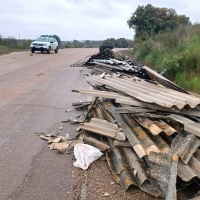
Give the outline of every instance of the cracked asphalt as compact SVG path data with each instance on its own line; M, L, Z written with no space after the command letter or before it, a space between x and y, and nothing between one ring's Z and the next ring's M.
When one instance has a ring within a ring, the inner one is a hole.
M88 87L83 74L86 69L70 67L70 65L98 51L98 49L60 49L58 54L52 53L49 54L37 52L33 54L29 52L14 53L0 56L0 137L0 200L68 200L72 174L72 155L63 155L48 149L45 141L40 139L35 133L40 132L50 133L53 132L59 132L58 128L61 121L76 113L66 113L65 110L71 107L71 103L80 100L86 100L86 97L71 92L71 88L83 86ZM72 137L75 133L75 126L64 123L64 128L61 132L61 134L69 133Z

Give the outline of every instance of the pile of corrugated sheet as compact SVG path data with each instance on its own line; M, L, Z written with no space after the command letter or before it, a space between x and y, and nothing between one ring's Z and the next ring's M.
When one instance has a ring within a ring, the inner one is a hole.
M71 67L82 67L90 65L96 65L97 63L112 64L117 65L121 65L128 70L131 66L131 68L134 66L142 66L143 64L140 60L136 61L132 60L134 59L128 58L130 59L125 61L127 62L122 62L125 60L123 56L118 52L115 52L114 54L113 47L109 46L108 46L103 45L99 47L99 53L95 54L91 56L87 57L85 61L79 61L71 65ZM114 69L114 66L113 67Z
M178 195L177 191L183 191L186 186L195 184L200 185L200 126L200 97L195 94L191 94L146 66L142 66L124 61L110 59L106 61L99 60L93 61L95 66L90 74L87 74L87 81L94 88L90 90L82 88L74 88L72 92L78 92L84 95L89 95L94 97L94 101L89 107L85 120L80 129L84 133L83 137L83 141L105 151L108 164L116 181L121 184L122 189L126 191L131 185L137 186L142 190L156 197L162 197L169 200L180 199ZM192 194L183 194L188 198Z
M109 59L114 58L114 52L112 51L113 47L111 46L109 46L103 45L99 47L99 53L93 55L89 57L84 61L82 62L78 62L71 65L73 67L83 67L87 65L91 65L93 64L93 60L98 59L102 59L106 60Z

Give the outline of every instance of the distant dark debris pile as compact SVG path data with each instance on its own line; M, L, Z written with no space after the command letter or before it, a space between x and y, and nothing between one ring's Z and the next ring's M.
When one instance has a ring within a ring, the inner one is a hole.
M123 64L117 61L121 61L125 61L125 60L124 56L119 53L120 52L115 52L114 53L113 48L114 47L110 46L103 45L99 47L99 53L92 55L89 57L84 61L80 61L75 63L70 66L73 67L83 67L91 65L96 65L96 62L107 63L115 65L119 65ZM126 60L127 64L134 66L142 67L143 65L143 64L140 60L136 61L130 58L129 58ZM113 62L113 59L116 60L116 62ZM110 59L110 63L109 61Z

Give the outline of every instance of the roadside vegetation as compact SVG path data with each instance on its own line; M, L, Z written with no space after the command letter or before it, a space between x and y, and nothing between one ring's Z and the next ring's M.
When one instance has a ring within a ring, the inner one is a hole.
M175 17L173 19L178 20L173 23L169 24L169 26L166 24L164 29L156 29L156 33L154 29L147 28L148 32L136 32L135 40L135 44L133 52L134 57L140 59L148 66L149 66L159 72L157 73L166 72L165 76L180 86L187 90L195 92L200 93L200 24L191 24L186 16L181 15L181 16L176 15L175 11L173 11ZM159 27L159 25L155 26L149 26L152 27ZM142 7L143 11L145 10L145 7ZM147 12L144 16L148 16ZM164 10L169 12L169 9ZM138 28L137 25L132 25ZM153 13L156 13L155 9ZM154 16L158 19L158 16ZM127 22L130 23L130 20ZM169 16L169 14L166 15ZM145 17L142 18L145 19Z
M12 37L6 38L2 38L0 34L0 55L3 54L5 54L18 51L24 51L28 50L30 46L31 40L18 40Z
M166 68L166 74L170 79L174 81L180 86L188 90L194 91L200 93L200 24L195 24L197 25L179 27L175 30L171 32L161 33L144 41L139 42L135 46L134 52L134 56L144 61L148 65L154 68L159 72L161 72Z

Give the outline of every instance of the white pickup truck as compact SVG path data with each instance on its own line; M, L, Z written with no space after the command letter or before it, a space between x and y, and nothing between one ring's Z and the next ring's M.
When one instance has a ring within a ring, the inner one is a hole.
M38 39L31 43L30 48L32 53L36 52L34 51L39 51L44 52L45 50L48 54L52 51L55 51L55 53L58 53L58 43L57 41L53 36L49 35L41 35Z

